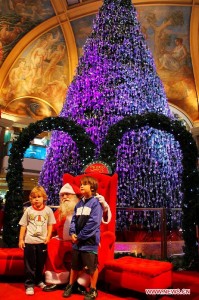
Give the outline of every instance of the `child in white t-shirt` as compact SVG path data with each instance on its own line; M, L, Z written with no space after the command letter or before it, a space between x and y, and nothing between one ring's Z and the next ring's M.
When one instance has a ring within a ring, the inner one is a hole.
M53 224L57 223L56 222L53 212L51 208L45 205L47 198L47 194L42 186L36 186L31 190L29 197L31 204L31 206L26 209L19 223L21 225L20 229L19 240L19 248L24 249L25 279L25 287L27 295L34 295L34 286L36 285L42 288L46 285L43 282L43 270L47 255L47 244L49 241L51 236Z

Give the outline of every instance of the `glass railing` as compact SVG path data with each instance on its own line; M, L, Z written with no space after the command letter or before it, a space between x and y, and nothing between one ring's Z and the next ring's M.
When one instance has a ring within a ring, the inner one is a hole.
M128 243L133 242L141 242L145 243L152 242L156 242L160 244L160 255L161 259L167 258L171 253L168 254L168 242L183 241L182 234L182 228L181 224L182 220L182 208L131 208L117 207L116 226L116 242L124 242Z

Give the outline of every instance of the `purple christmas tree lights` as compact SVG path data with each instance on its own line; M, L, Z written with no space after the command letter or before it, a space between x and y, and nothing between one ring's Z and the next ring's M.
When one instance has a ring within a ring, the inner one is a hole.
M98 159L101 147L111 126L127 116L144 114L150 112L164 115L173 119L162 84L156 72L153 58L142 35L140 25L137 19L136 11L130 0L105 0L94 21L92 33L85 43L83 56L80 58L75 77L69 87L64 106L59 116L71 119L84 128L96 146L95 156L91 159ZM158 207L177 208L181 206L183 196L181 190L182 166L181 162L182 156L179 145L169 133L146 126L143 128L130 131L124 135L117 150L116 171L119 175L118 198L117 207ZM77 176L85 165L85 161L80 161L77 148L74 142L68 134L54 130L51 138L51 142L47 152L47 156L40 175L40 183L47 189L49 204L59 204L58 194L62 183L62 175L67 172ZM180 219L178 214L173 213L168 220L170 224L174 222L180 227ZM126 215L126 222L133 222L133 216ZM155 222L149 226L156 227L157 222Z

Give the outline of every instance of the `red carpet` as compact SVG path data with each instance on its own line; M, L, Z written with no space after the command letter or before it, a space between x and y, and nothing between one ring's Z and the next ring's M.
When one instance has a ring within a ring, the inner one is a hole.
M173 277L173 288L182 290L183 289L190 289L191 294L187 296L185 295L176 295L172 297L164 296L160 298L163 300L175 299L184 300L188 299L195 300L199 300L199 272L185 271L177 271L179 272L174 272ZM31 299L31 296L26 296L24 290L24 286L22 281L16 282L14 280L7 282L1 278L0 289L0 299L13 300ZM145 296L141 294L141 295L128 290L124 290L112 291L108 293L98 289L98 295L97 300L119 300L123 299L130 300L136 300L140 299L141 300L145 298ZM62 296L63 291L56 291L48 293L44 292L40 289L36 287L35 290L35 295L33 296L34 300L47 300L51 299L56 300L61 300L65 299ZM75 300L82 300L85 298L80 295L73 295L68 299Z

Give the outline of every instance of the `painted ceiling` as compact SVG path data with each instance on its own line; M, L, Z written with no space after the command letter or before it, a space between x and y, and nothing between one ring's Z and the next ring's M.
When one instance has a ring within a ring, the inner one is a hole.
M83 46L92 29L92 22L103 1L49 0L0 0L0 105L2 117L24 125L45 117L58 115L64 103L68 87L73 78L79 59L83 52ZM163 83L169 103L174 112L189 121L192 126L199 127L199 105L198 101L199 89L199 9L199 0L189 0L163 1L152 1L148 0L142 1L134 0L133 3L136 7L143 34L153 55L158 73Z

